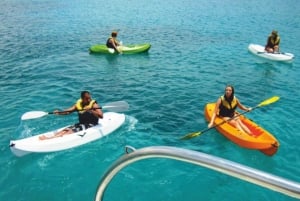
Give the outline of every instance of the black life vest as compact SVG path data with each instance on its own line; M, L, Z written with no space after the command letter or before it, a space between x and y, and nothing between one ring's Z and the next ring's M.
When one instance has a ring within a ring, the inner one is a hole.
M114 50L114 47L112 43L111 44L110 39L115 40L111 37L107 39L106 46L109 48L113 48Z

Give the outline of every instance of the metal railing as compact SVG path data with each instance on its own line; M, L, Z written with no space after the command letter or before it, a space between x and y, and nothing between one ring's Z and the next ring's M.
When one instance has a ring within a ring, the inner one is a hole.
M185 149L166 146L155 146L143 148L136 150L135 148L128 146L125 147L126 154L118 159L109 169L104 175L100 181L95 198L95 201L102 201L104 193L108 184L119 171L123 168L132 163L143 159L152 158L166 158L173 159L193 164L204 167L229 175L240 179L269 189L275 191L282 193L288 196L300 199L300 183L296 182L280 177L231 161L207 154L190 150Z

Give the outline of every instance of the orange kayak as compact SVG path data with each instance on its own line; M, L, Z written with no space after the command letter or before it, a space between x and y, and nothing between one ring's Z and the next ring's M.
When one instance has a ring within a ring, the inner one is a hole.
M267 131L258 125L254 122L242 115L238 116L242 122L246 125L253 134L254 135L250 135L244 132L238 130L233 126L228 123L224 123L216 127L217 130L226 137L233 142L242 147L250 149L255 149L260 151L267 155L272 156L278 151L279 143L275 137ZM215 103L208 103L205 108L205 117L207 121L210 121L215 107ZM216 125L222 123L223 119L216 117L214 124Z

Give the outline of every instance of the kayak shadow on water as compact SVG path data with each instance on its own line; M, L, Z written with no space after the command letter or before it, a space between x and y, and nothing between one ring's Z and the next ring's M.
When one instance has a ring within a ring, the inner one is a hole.
M100 57L104 57L108 63L109 64L114 65L119 64L119 61L124 58L148 58L149 56L149 52L147 52L149 51L135 54L91 54L90 52L90 55L98 57L98 56Z
M132 59L143 58L148 58L149 54L148 52L142 52L144 53L132 54L106 54L105 57L108 63L113 65L118 64L121 59L130 59L134 58Z
M115 64L119 63L117 61L120 55L114 54L101 54L91 53L89 50L89 55L95 57L104 57L107 61L109 64Z
M255 62L254 64L255 68L262 70L264 70L266 74L267 75L273 72L275 72L279 73L283 70L286 71L288 69L292 69L293 67L293 63L280 62L272 61L261 61L259 62Z
M106 53L105 58L109 64L115 65L113 64L118 64L118 60L122 55L107 54Z
M294 60L293 62L293 60L289 61L284 61L286 62L280 61L274 61L263 58L257 57L254 59L254 63L258 65L275 67L278 66L286 66L293 67Z

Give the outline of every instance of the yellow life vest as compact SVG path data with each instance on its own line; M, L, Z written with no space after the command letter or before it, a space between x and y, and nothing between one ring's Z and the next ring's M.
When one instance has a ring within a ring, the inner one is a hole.
M278 36L275 38L271 37L271 43L274 45L278 45L279 43L280 37Z
M232 101L230 105L225 99L224 96L219 97L221 98L221 102L223 102L221 104L228 109L231 109L236 108L237 105L237 101L235 96L234 96Z
M224 96L219 97L221 98L221 103L219 107L219 115L223 117L233 117L235 112L235 110L237 106L237 100L234 95L232 102L231 101L231 105L228 101L225 100Z
M82 99L78 99L80 100L77 100L76 104L76 108L79 113L85 112L82 110L92 109L92 108L96 101L95 100L91 100L89 104L84 106L83 105Z

